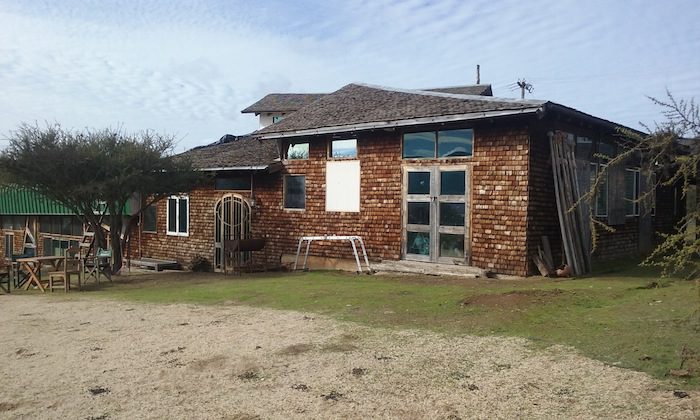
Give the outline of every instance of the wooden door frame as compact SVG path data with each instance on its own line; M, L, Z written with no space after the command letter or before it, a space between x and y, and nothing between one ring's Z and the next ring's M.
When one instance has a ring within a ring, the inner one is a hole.
M441 227L439 223L439 203L444 202L464 202L465 208L464 241L464 258L460 261L466 264L471 264L471 244L472 208L471 203L472 181L472 165L463 163L453 164L443 162L427 163L421 164L407 164L402 166L402 180L401 193L402 197L401 210L402 227L401 232L401 258L407 260L440 263L454 263L457 259L453 257L439 257L439 233L449 234L462 229L461 227ZM408 202L424 201L424 197L411 197L408 193L408 172L430 172L430 192L428 200L431 204L431 222L428 228L431 238L431 255L426 257L408 253L407 233L409 229L407 209ZM440 182L439 178L441 173L451 171L465 171L465 196L443 196L439 194Z

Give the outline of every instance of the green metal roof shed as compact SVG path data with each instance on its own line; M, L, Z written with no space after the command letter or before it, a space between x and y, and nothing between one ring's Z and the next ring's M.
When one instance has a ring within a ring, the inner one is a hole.
M0 189L0 215L74 215L73 212L61 204L57 203L34 191L18 187L4 187Z

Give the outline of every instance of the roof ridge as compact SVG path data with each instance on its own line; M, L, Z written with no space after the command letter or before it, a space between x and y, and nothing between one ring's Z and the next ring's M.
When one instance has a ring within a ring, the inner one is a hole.
M544 100L526 100L510 98L503 98L491 96L473 95L449 93L430 91L415 89L394 88L385 86L362 83L351 83L359 86L386 91L427 96L433 96L447 98L469 100L476 100L486 102L512 103L534 105L541 105L549 101Z
M264 96L275 95L326 95L330 93L324 92L275 92L271 92L267 94Z
M465 87L484 86L491 86L491 84L490 83L484 84L478 83L480 84L467 84L463 85L443 86L430 88L424 89L418 89L421 90L444 89L448 89Z

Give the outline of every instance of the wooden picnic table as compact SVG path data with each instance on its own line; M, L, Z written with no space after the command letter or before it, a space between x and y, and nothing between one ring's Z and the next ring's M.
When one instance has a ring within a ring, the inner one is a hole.
M45 264L50 264L55 272L59 269L61 264L64 260L65 256L42 256L38 257L19 258L17 261L27 273L29 278L25 285L24 289L27 290L34 284L43 292L45 292L45 287L42 283L41 278L41 267Z

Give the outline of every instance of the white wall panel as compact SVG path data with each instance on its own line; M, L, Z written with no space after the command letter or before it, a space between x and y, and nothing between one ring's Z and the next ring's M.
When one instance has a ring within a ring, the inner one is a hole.
M357 159L350 161L328 161L326 165L326 211L360 212L360 163Z

